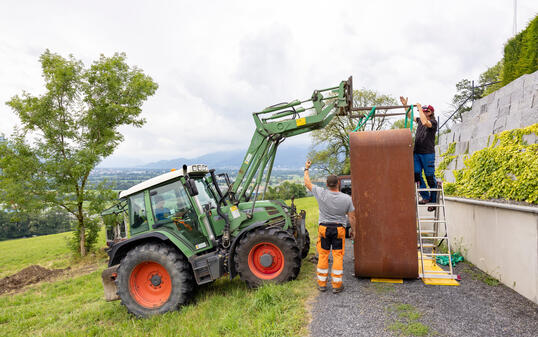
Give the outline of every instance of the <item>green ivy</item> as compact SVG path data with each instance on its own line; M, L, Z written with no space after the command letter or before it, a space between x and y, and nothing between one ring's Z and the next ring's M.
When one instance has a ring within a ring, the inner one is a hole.
M446 152L440 155L441 158L443 158L436 169L435 173L436 177L442 179L444 182L444 173L449 164L458 156L453 155L455 151L455 147L456 143L454 142L450 143Z
M451 195L471 198L486 199L494 199L501 198L538 204L538 144L527 144L522 136L533 133L538 136L538 123L525 128L509 130L496 135L492 143L487 147L474 153L464 162L466 167L460 170L453 170L455 183L445 183L445 193ZM444 175L445 166L439 165L438 172ZM444 158L443 162L448 159Z

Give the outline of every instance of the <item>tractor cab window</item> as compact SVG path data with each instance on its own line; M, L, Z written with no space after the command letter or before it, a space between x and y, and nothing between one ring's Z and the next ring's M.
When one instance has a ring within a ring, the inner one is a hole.
M148 228L148 225L143 192L138 194L134 195L129 198L130 208L131 209L130 222L131 232L137 232L149 229Z
M151 202L156 224L174 223L177 226L178 230L186 229L187 230L192 230L197 228L196 214L193 209L187 194L183 186L180 181L176 181L167 185L161 186L151 190L150 195Z
M198 192L199 192L198 197L199 201L202 206L209 204L211 208L216 208L216 201L211 191L204 181L202 180L195 180L195 182Z

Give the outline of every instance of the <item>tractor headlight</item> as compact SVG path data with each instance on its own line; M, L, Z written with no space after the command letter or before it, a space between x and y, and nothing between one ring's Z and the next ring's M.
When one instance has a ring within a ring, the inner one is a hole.
M208 168L207 165L201 164L190 165L189 167L187 171L189 172L187 173L206 173L208 172Z

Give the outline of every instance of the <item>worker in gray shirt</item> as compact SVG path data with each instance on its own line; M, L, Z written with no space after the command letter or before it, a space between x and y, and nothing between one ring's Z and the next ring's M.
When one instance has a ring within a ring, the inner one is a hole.
M317 268L318 288L321 291L326 291L329 266L328 260L332 247L333 261L331 273L331 281L334 294L341 292L344 288L342 280L343 276L343 258L345 250L345 233L346 213L348 216L353 230L355 227L355 222L354 209L351 197L338 191L337 186L338 178L333 175L327 177L327 189L316 186L311 183L309 175L309 169L312 163L307 160L304 170L304 181L306 188L312 192L318 203L319 211L317 250L319 255Z

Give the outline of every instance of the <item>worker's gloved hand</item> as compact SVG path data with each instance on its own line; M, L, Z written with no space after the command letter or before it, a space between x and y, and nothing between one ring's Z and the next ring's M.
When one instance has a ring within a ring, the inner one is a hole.
M402 96L400 96L400 100L402 104L402 105L406 106L408 102L408 98L406 96L405 98Z

